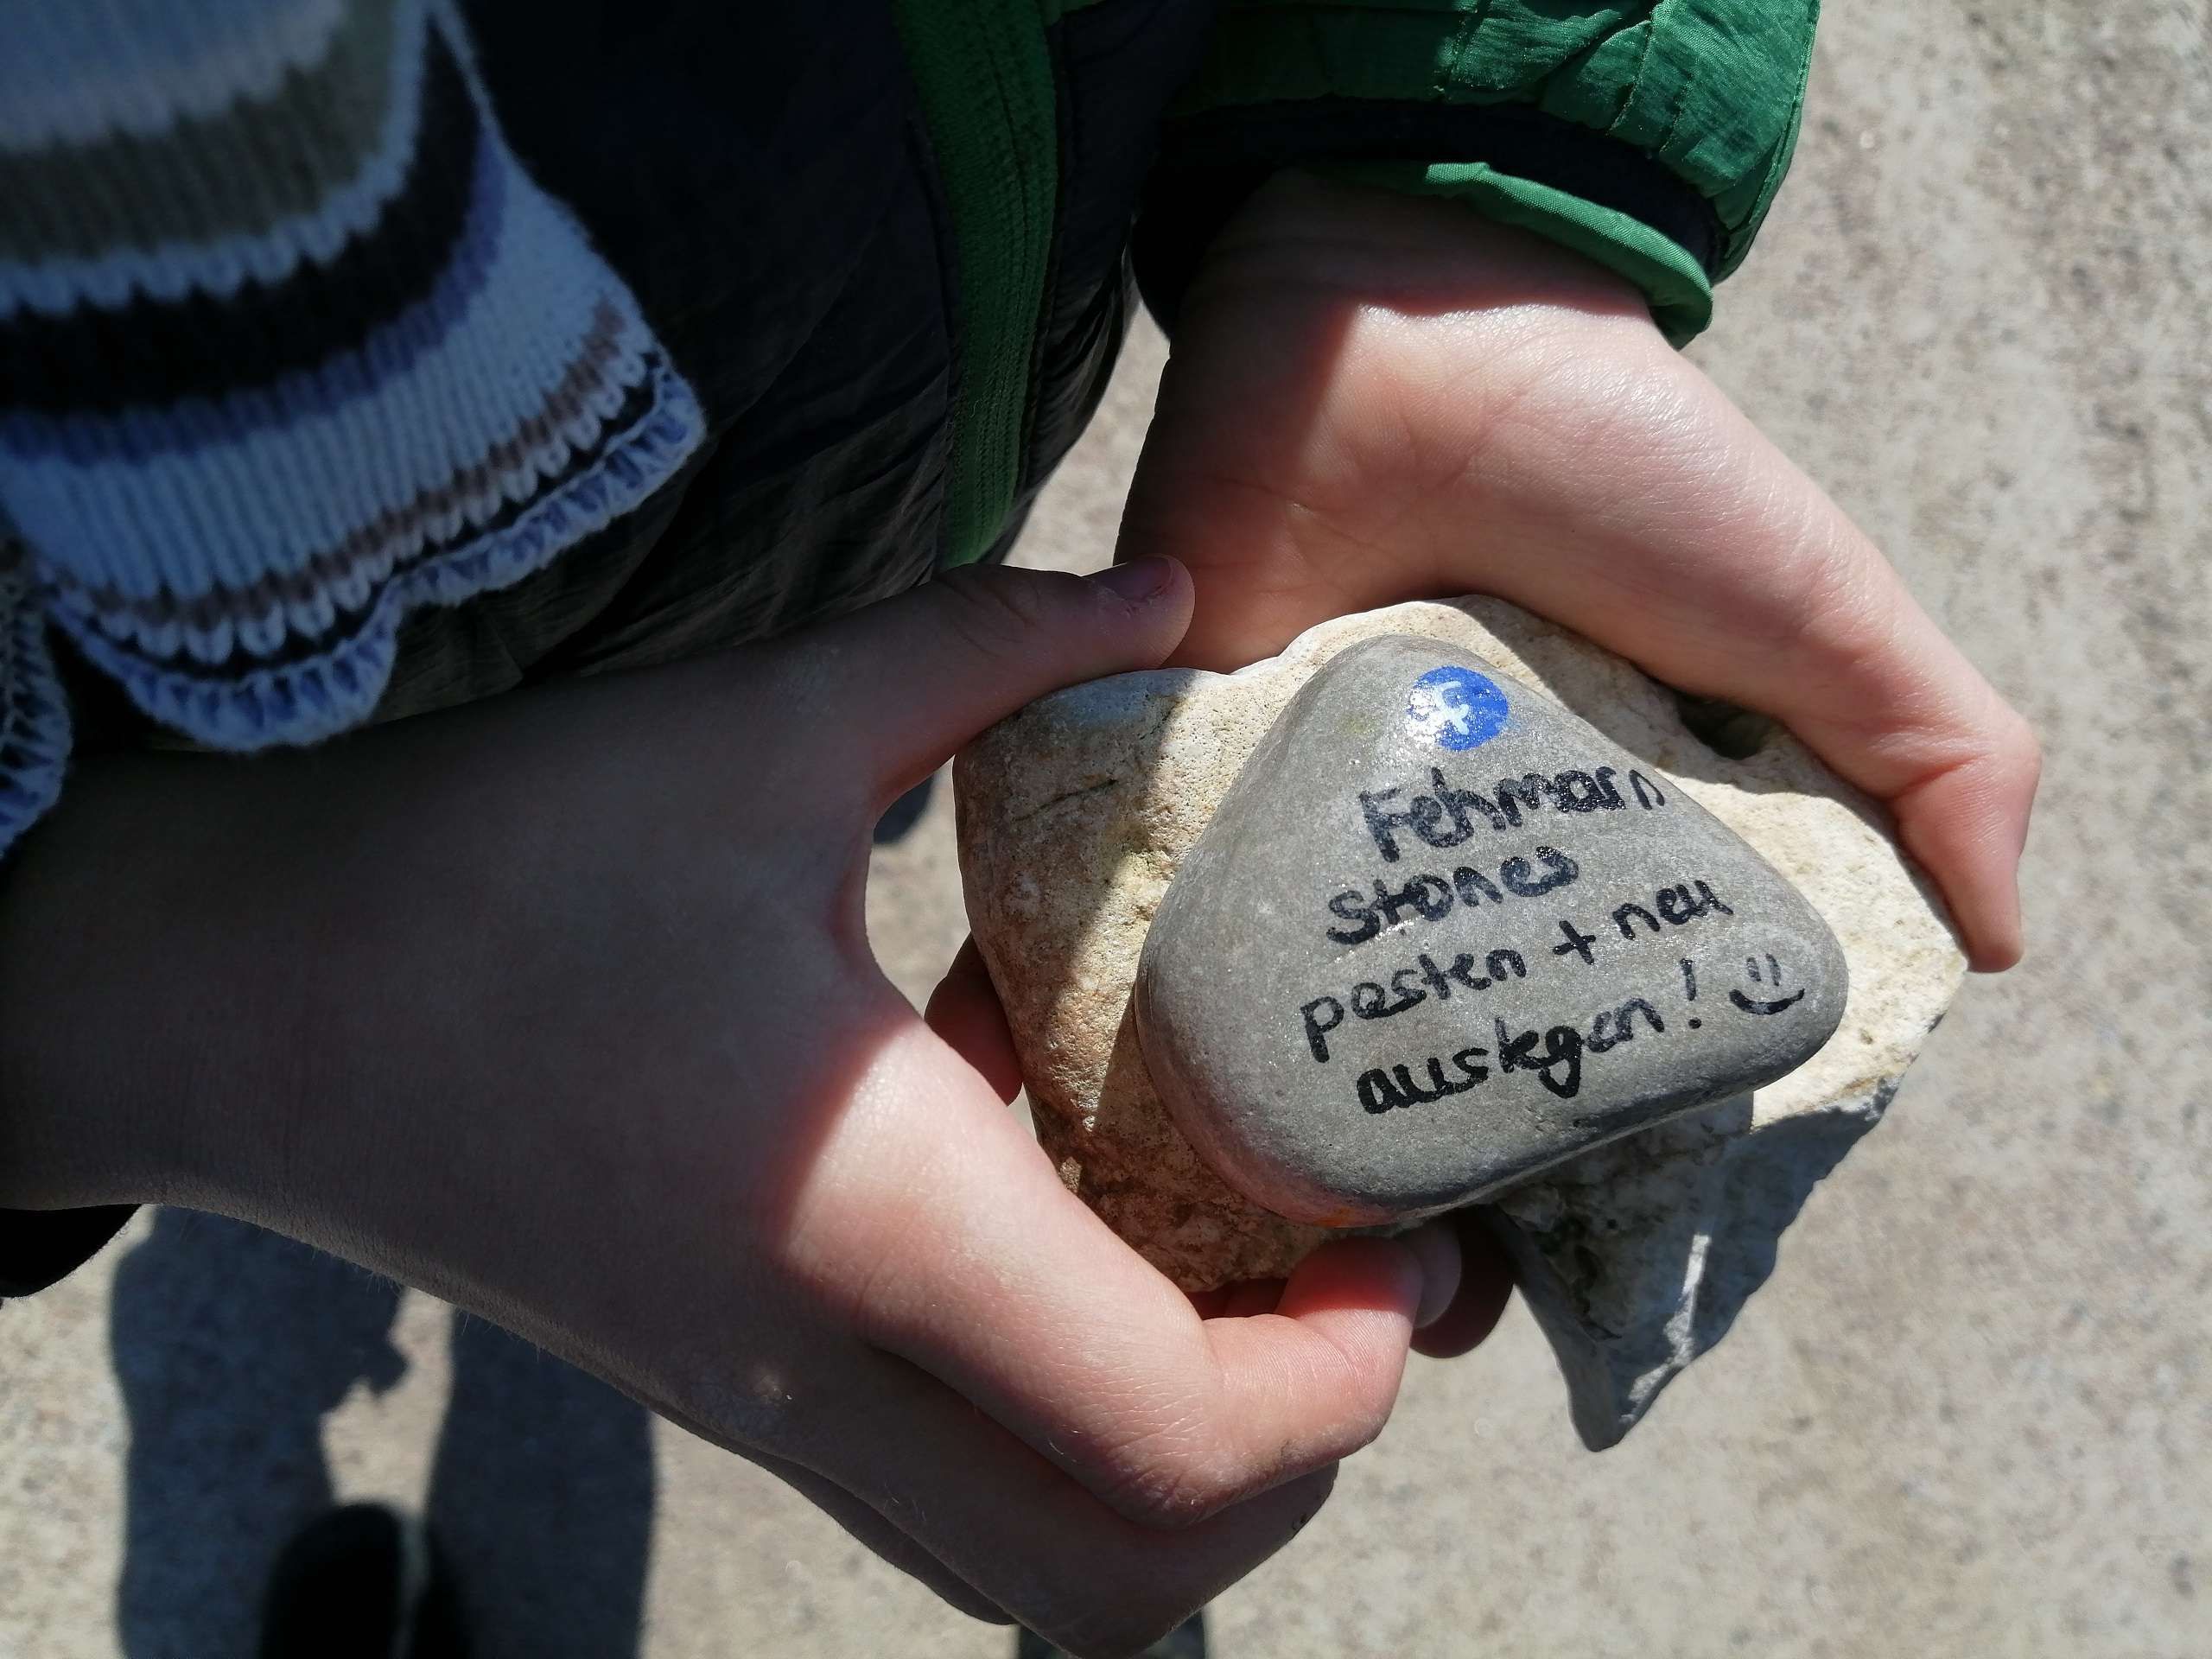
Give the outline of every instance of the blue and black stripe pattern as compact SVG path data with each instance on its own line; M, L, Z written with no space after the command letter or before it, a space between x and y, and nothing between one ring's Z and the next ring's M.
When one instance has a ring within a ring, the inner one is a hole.
M701 410L620 281L515 161L492 117L457 17L442 0L109 0L103 6L34 5L0 11L0 848L54 799L68 740L43 631L56 625L148 715L200 744L233 751L315 741L366 719L390 677L402 617L516 582L639 502L678 470L703 437Z

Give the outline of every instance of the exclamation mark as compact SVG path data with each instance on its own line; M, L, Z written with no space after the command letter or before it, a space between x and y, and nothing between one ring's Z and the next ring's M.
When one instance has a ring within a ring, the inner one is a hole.
M1680 960L1685 990L1685 1000L1694 1003L1697 995L1697 983L1693 959L1686 957ZM1689 1029L1701 1028L1701 1020L1694 1017L1688 1020Z

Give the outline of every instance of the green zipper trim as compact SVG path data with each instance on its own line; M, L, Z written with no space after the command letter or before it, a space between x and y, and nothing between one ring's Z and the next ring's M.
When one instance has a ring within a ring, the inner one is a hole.
M895 0L895 13L941 177L953 233L958 383L953 420L946 549L951 563L970 563L988 550L1007 522L1019 486L1033 352L1052 245L1057 189L1056 91L1046 29L1055 0Z

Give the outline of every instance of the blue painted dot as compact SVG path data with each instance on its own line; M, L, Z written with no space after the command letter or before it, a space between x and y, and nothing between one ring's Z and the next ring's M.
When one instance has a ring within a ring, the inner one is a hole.
M1414 684L1407 711L1408 724L1416 733L1447 750L1462 751L1473 748L1496 736L1506 725L1510 709L1503 693L1487 677L1465 667L1446 664L1424 673Z

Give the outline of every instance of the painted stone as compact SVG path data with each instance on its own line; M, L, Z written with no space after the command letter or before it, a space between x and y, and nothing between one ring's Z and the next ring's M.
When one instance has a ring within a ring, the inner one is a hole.
M1402 633L1347 647L1312 676L1262 740L1169 885L1139 960L1133 1008L1144 1063L1181 1133L1229 1186L1287 1219L1332 1227L1407 1220L1476 1200L1596 1146L1775 1081L1817 1052L1841 1020L1848 982L1843 951L1819 913L1759 854L1675 786L1574 715L1467 651Z
M1516 1259L1520 1294L1555 1349L1578 1430L1593 1449L1622 1440L1675 1380L1726 1336L1785 1257L1782 1238L1829 1180L1852 1181L1847 1154L1891 1109L1915 1058L1959 990L1966 967L1936 892L1895 842L1881 806L1837 778L1784 729L1740 715L1724 723L1591 642L1495 598L1413 602L1319 624L1273 658L1230 674L1163 668L1095 680L1042 698L982 735L956 763L955 808L963 884L975 938L1006 1009L1039 1141L1071 1192L1173 1281L1189 1291L1287 1275L1332 1232L1280 1217L1231 1189L1198 1156L1162 1103L1138 1048L1131 995L1144 939L1175 873L1283 708L1328 660L1364 639L1407 633L1475 655L1597 727L1668 792L1692 798L1761 852L1818 910L1844 946L1852 982L1842 1025L1815 1058L1777 1082L1608 1143L1504 1190L1480 1210Z

